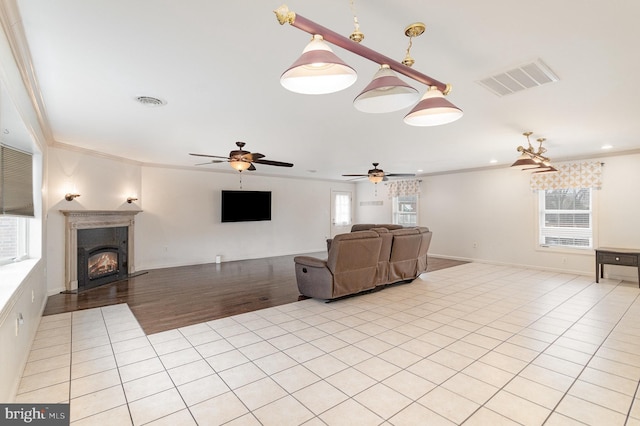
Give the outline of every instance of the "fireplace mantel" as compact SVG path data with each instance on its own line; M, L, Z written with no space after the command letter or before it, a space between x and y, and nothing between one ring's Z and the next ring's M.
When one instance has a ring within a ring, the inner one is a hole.
M141 210L59 210L65 217L65 290L69 292L76 292L78 288L77 239L77 233L78 229L88 229L110 227L117 227L126 226L128 229L128 273L129 275L135 272L134 254L134 233L135 215L143 211Z

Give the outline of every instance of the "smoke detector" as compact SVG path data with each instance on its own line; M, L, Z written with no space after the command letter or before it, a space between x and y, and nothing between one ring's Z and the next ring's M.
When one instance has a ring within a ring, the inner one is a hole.
M537 60L477 81L476 82L494 94L500 97L542 85L559 81L558 77L542 60L538 59Z
M149 96L139 96L135 98L138 102L146 106L152 107L166 105L167 102L161 99Z

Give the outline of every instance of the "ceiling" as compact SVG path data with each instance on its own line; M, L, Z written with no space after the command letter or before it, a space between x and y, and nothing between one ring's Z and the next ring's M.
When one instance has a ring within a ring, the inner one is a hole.
M542 0L534 2L515 2L508 0L429 0L353 0L365 46L400 61L409 43L403 28L417 20L426 24L427 32L413 41L414 69L454 87L447 98L466 113L457 122L435 127L411 127L402 122L407 110L386 114L367 114L355 110L351 102L376 72L378 65L335 46L334 52L358 71L359 79L351 88L330 95L302 95L286 91L279 83L280 74L298 57L311 36L289 25L280 26L273 12L282 3L265 1L149 0L16 0L22 25L12 26L13 37L26 41L39 89L44 117L52 138L50 144L65 144L145 163L191 167L203 160L188 153L227 155L237 141L246 141L248 151L264 153L266 159L295 163L292 169L258 165L255 174L346 180L340 174L365 173L375 161L388 173L430 173L509 165L517 158L516 146L527 143L523 131L534 131L532 138L545 137L548 157L557 160L603 155L602 145L612 145L607 153L639 150L637 86L640 64L636 43L640 38L640 3L626 0ZM500 97L480 85L477 81L536 60L542 60L560 80ZM354 29L350 0L288 1L290 10L346 36ZM149 107L136 102L137 96L151 96L167 101L165 106ZM233 172L225 163L197 167ZM423 93L427 86L402 77Z

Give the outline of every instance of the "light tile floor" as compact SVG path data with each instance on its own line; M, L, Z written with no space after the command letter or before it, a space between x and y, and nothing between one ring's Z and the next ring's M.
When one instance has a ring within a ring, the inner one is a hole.
M146 336L126 304L43 317L20 386L16 402L70 402L72 425L220 425L380 425L542 425L640 425L640 291L635 283L603 280L598 285L590 277L473 263L428 273L412 283L330 303L312 299Z

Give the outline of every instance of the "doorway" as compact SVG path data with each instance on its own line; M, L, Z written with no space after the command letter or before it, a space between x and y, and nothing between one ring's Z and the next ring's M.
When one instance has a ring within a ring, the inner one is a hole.
M331 221L330 238L332 238L338 234L350 232L353 220L352 191L343 191L331 190Z

